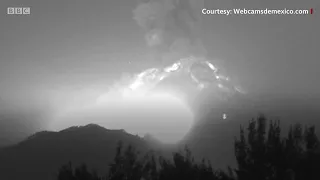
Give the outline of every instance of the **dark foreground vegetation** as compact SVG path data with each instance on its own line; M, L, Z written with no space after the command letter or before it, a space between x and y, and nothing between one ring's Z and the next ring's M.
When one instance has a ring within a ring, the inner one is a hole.
M304 127L298 124L291 127L286 137L281 137L281 131L279 121L268 121L264 116L260 116L256 119L250 121L247 130L240 126L240 137L235 139L234 146L235 157L237 161L237 168L233 169L229 167L227 171L217 170L212 168L209 161L195 162L189 149L186 147L183 152L173 153L172 159L169 160L162 157L157 157L151 151L143 155L139 154L134 147L130 146L124 148L119 142L114 160L108 167L109 173L101 177L95 172L88 169L85 164L79 167L73 168L71 163L62 166L58 173L57 180L237 180L320 180L320 143L316 135L314 126L310 127Z

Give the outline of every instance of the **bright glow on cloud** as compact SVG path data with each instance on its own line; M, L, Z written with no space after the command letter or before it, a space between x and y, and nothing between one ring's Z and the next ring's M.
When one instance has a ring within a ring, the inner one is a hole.
M121 79L114 84L108 91L97 96L95 102L69 112L65 114L64 121L60 121L60 125L67 123L74 125L82 125L90 123L97 123L111 129L125 129L128 133L137 134L143 136L147 133L152 135L161 141L167 143L174 143L182 139L189 132L194 120L194 114L193 110L194 104L188 104L193 102L193 98L206 89L213 88L209 93L217 93L218 97L224 99L237 91L226 78L219 78L224 76L218 73L218 68L207 61L192 57L181 59L168 66L163 68L149 68L128 78ZM71 122L69 116L74 116L75 122ZM163 85L164 81L168 81ZM168 86L164 88L160 86ZM80 117L84 120L79 120Z
M129 91L124 91L116 96L106 93L98 98L96 106L103 111L107 112L107 116L114 122L106 122L110 127L118 129L125 129L128 133L136 134L143 136L148 133L155 137L157 139L165 143L175 143L183 138L191 128L193 120L193 116L187 105L183 103L180 99L166 92L145 93L144 91L138 91L140 90L133 91L127 90Z

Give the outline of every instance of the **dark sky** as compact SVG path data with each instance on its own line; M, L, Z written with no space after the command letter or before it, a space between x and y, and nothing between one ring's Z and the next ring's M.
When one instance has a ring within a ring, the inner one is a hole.
M85 99L104 91L106 87L123 72L135 71L147 67L152 63L148 61L149 53L144 40L144 33L133 19L132 12L137 5L137 0L96 0L92 1L84 0L5 0L0 2L1 11L0 16L0 110L16 114L30 112L32 119L41 119L44 115L47 120L39 120L44 128L51 115L70 102L78 103L78 95ZM307 9L314 8L314 15L245 15L241 16L203 15L203 31L202 38L209 57L220 61L230 74L236 78L249 93L286 95L301 97L319 97L320 87L319 79L320 71L319 51L320 25L318 8L320 8L318 0L285 0L281 1L245 0L223 0L217 1L205 0L205 9L226 9L239 8L256 9L260 8L289 9ZM6 15L6 7L16 7L23 6L31 7L31 14L27 16Z

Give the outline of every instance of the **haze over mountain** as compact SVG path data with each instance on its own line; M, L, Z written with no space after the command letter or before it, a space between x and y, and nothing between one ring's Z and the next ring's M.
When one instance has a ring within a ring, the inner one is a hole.
M193 127L189 134L179 144L175 145L166 146L148 134L143 138L133 135L127 133L123 130L110 130L94 124L90 124L82 127L71 127L58 132L43 131L31 136L20 143L16 145L1 149L0 154L0 168L1 176L5 179L20 179L24 177L29 177L36 180L45 178L54 177L54 174L61 165L70 161L76 164L84 162L88 164L88 166L96 169L100 172L106 172L108 163L110 163L114 156L117 143L120 140L127 144L131 144L142 152L153 149L159 154L169 157L172 152L177 150L187 144L190 148L197 160L204 158L209 159L214 167L224 169L228 165L235 166L234 150L233 149L234 137L239 135L239 125L246 126L250 119L256 117L257 113L267 105L272 105L273 109L268 108L268 112L267 117L281 117L281 126L284 127L282 132L287 133L288 125L297 122L301 123L305 125L311 124L320 125L317 121L319 114L312 107L304 103L305 109L301 109L299 105L294 109L289 109L285 103L279 99L277 106L268 102L252 108L248 108L250 104L244 100L240 100L214 108L209 111L197 125ZM223 120L221 116L222 113L228 113L228 118ZM289 101L293 104L302 103L302 101ZM16 170L14 174L12 170Z
M33 135L16 145L5 148L0 150L0 179L36 179L54 179L57 171L61 165L69 162L70 161L75 164L84 163L88 163L89 167L95 168L102 173L106 173L107 168L115 154L118 141L122 141L124 145L131 144L139 150L143 152L149 149L147 143L142 139L136 136L127 133L123 130L109 130L94 124L90 124L82 127L71 127L59 132L42 131Z
M244 125L259 113L263 113L268 117L280 119L283 126L296 123L320 125L320 112L319 53L320 29L318 7L318 0L289 0L279 1L245 0L241 1L229 0L219 1L201 0L155 1L109 0L94 2L84 0L70 1L58 0L54 1L6 0L0 2L0 7L31 7L31 14L27 16L6 15L4 10L0 16L2 38L0 44L0 179L40 179L51 178L61 165L71 160L75 164L84 162L102 172L107 170L106 166L114 156L116 144L120 139L126 144L131 144L143 151L153 148L167 155L178 146L187 143L197 158L207 157L215 167L223 168L227 165L234 166L233 145L234 136L238 136L240 124ZM156 60L164 57L165 63L186 54L199 54L224 66L235 80L249 92L245 97L232 97L230 101L218 103L206 97L191 105L199 109L192 109L196 117L195 124L180 145L165 146L155 138L147 135L143 138L118 130L114 130L101 122L115 119L91 119L84 116L73 122L67 120L59 125L65 130L54 132L49 125L70 109L81 111L82 107L93 103L124 75L133 74L157 65ZM258 9L272 8L277 9L289 8L294 9L315 9L314 15L245 15L241 16L205 15L201 14L201 4L207 9L231 9L235 8ZM138 9L143 2L157 2L155 8L147 12L158 13L160 18L154 25L145 27L144 20L150 18ZM160 11L173 8L171 2L180 2L175 11L167 14ZM83 127L69 127L81 122L85 124L94 123ZM195 9L189 7L187 2L193 2ZM162 35L165 43L161 44L159 40ZM162 7L158 2L170 3ZM160 46L152 49L157 42ZM226 114L226 119L222 119L222 114Z
M30 16L11 16L3 14L0 17L1 24L6 24L0 30L4 38L0 42L0 96L4 104L10 104L10 111L15 108L15 113L20 114L18 118L12 118L8 116L17 116L7 110L0 113L12 120L5 120L1 118L0 127L29 134L46 129L58 112L76 104L86 102L98 94L106 91L106 87L123 73L136 72L153 66L152 56L145 42L145 33L133 18L133 11L137 6L137 2L128 0L106 1L91 3L85 0L69 1L52 1L6 0L0 2L1 7L27 6L32 7ZM227 0L225 1L205 1L205 8L210 9L228 9L239 8L256 9L273 8L280 9L284 8L315 9L315 13L311 15L302 15L266 16L252 15L238 16L202 15L202 31L201 36L209 58L218 59L225 67L250 93L273 94L290 98L319 97L320 87L317 79L319 72L319 52L317 48L319 40L319 13L316 14L317 0L259 1L248 0L240 1ZM25 118L26 109L33 112L33 117ZM14 137L16 133L5 133L1 138Z

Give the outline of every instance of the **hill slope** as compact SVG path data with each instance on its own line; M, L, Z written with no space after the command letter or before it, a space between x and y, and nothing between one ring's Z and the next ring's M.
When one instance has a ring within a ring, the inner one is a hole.
M10 147L5 148L0 151L0 179L6 179L10 180L21 179L45 180L54 178L55 174L62 165L70 161L76 165L84 162L91 168L93 168L100 172L106 173L107 167L114 157L117 144L119 140L125 145L131 144L136 147L139 151L146 151L148 148L147 143L139 137L129 134L122 130L109 130L94 124L88 124L90 125L79 127L73 127L57 132L41 132L37 133L18 144Z
M37 133L19 144L0 150L0 179L17 180L23 179L44 180L54 178L55 174L62 165L70 161L75 165L84 162L91 168L95 168L99 172L106 173L109 164L113 159L118 140L121 140L125 145L130 144L143 152L151 148L168 157L172 151L176 151L178 146L165 146L151 137L147 136L143 139L137 136L129 134L122 130L109 130L94 124L80 127L73 127L57 132L43 132ZM306 125L313 124L319 127L319 122L320 114L315 105L309 105L300 101L290 101L277 98L277 101L273 100L270 102L260 103L252 107L246 103L242 104L243 100L217 108L211 109L209 114L203 115L203 119L195 126L182 143L180 147L184 144L188 144L194 156L198 160L204 157L210 160L214 167L223 168L227 165L235 166L234 147L234 137L239 135L239 129L240 125L246 128L249 120L256 116L258 112L266 113L267 118L280 118L283 129L282 133L286 133L289 125L299 122ZM228 114L227 120L222 119L222 113Z

